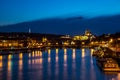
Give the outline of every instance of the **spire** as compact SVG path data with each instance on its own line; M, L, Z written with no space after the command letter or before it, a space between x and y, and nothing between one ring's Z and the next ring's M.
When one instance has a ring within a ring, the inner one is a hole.
M29 27L29 33L31 33L31 29Z

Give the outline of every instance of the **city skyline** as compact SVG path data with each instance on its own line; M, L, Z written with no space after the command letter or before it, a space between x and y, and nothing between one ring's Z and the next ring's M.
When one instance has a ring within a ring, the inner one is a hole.
M0 0L0 80L58 80L113 80L120 80L120 0Z

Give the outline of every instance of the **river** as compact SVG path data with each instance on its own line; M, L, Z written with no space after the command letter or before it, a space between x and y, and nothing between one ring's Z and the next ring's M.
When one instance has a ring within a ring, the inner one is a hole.
M102 72L96 64L96 60L93 56L92 58L93 49L74 49L76 48L66 49L68 48L61 49L55 48L57 49L48 49L44 51L35 50L29 53L21 53L19 52L18 54L0 55L0 80L120 80L120 73L106 73Z

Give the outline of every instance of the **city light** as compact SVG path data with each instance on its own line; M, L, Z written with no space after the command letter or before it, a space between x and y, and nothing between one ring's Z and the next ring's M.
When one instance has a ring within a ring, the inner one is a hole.
M85 56L85 50L86 49L82 48L82 58L86 57Z

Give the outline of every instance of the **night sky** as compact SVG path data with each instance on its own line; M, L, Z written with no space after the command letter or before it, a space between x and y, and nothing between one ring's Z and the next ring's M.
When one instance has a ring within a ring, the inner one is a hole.
M79 15L84 16L89 18L98 16L111 15L115 15L120 13L120 0L0 0L0 25L14 24L17 23L21 22L34 20L48 18L61 17L77 16Z

